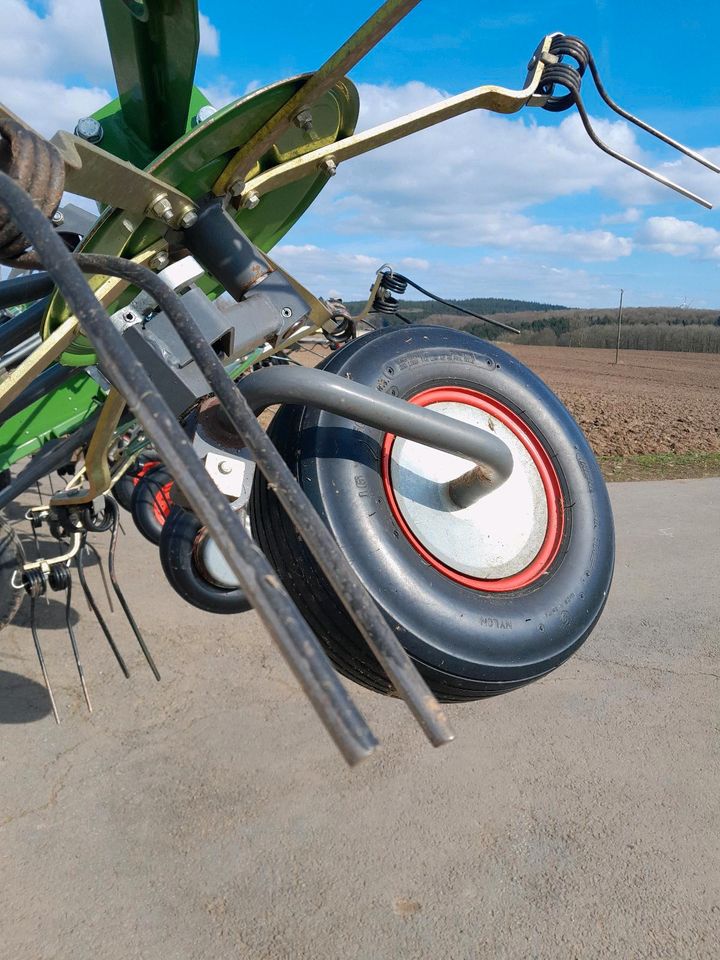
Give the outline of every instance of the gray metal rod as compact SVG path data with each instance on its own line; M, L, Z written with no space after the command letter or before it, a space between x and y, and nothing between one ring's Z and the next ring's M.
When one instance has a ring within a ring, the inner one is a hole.
M283 366L264 368L238 382L238 387L256 414L275 403L293 403L320 408L355 421L446 452L466 458L482 465L487 475L483 488L485 494L497 488L511 475L513 467L512 453L504 442L489 432L338 376L322 369Z

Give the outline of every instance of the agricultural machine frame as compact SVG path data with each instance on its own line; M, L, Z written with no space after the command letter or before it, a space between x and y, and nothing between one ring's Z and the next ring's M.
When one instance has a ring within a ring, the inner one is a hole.
M612 576L612 519L598 468L577 427L550 392L514 360L478 338L430 328L381 331L354 340L354 331L371 313L395 315L408 281L389 266L377 271L365 310L353 318L342 304L317 298L269 256L269 251L307 209L343 162L474 109L512 115L527 106L559 111L575 106L590 137L606 153L700 204L707 201L608 147L595 133L580 94L586 70L610 109L718 173L714 164L619 108L605 91L588 47L576 38L548 33L532 54L522 88L482 86L357 135L358 95L346 75L420 0L388 0L317 72L277 83L214 112L193 82L199 39L196 0L102 0L119 98L48 142L2 106L0 112L0 260L18 273L0 286L0 308L24 308L0 325L0 348L8 371L0 386L0 470L34 456L0 493L3 507L81 450L84 465L50 501L28 515L35 528L45 522L61 544L60 553L29 562L7 534L0 538L7 620L23 591L34 601L51 588L69 590L71 562L77 561L80 580L88 533L111 530L113 557L119 516L111 495L150 449L177 487L177 505L160 544L164 570L179 593L207 610L255 608L347 761L358 762L377 742L333 668L372 688L402 696L434 746L453 739L439 700L465 700L513 689L559 665L583 642L601 614ZM277 363L297 341L318 332L340 349L320 370ZM60 205L63 189L97 200L104 212L89 230L68 231ZM416 624L411 586L423 581L432 637ZM324 488L377 503L375 512L331 505ZM159 674L113 574L113 586L154 672ZM368 558L374 548L390 559L383 586ZM275 403L285 404L267 434L256 415ZM124 671L124 662L101 616L98 621ZM48 688L49 680L33 619L34 640ZM235 302L224 311L212 302L223 293ZM87 693L74 635L69 627L83 688ZM204 576L203 601L189 596ZM508 652L503 630L516 637L517 647ZM442 629L464 636L454 648ZM323 621L322 604L335 606L331 620ZM474 544L493 539L480 558Z

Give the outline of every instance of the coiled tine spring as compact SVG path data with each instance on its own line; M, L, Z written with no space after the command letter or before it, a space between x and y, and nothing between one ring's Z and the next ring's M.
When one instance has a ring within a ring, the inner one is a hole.
M587 134L597 147L613 158L708 209L713 209L709 201L676 183L667 177L620 153L611 147L598 136L593 127L581 96L582 79L585 69L589 69L599 94L604 101L615 113L694 160L720 174L720 167L701 155L658 130L622 108L609 96L600 78L595 62L587 45L576 37L560 35L553 40L550 52L560 58L560 62L546 66L539 93L547 98L542 108L554 112L563 111L575 104ZM568 94L558 97L553 90L556 85L567 88ZM570 57L576 61L577 67L562 61L564 57Z

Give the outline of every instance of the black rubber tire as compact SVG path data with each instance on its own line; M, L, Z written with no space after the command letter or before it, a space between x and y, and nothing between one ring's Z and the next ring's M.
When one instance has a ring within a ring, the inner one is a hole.
M24 553L20 542L13 528L4 518L0 515L0 629L4 628L13 618L20 606L25 595L23 590L16 589L12 586L11 581L14 573L21 568L24 562Z
M232 614L246 612L251 606L241 588L224 589L207 580L197 568L194 558L194 546L202 526L197 516L175 505L163 526L159 544L159 551L162 568L168 581L175 591L188 603L207 612L222 614Z
M131 499L130 506L132 517L140 533L153 544L158 545L163 526L173 506L172 493L173 479L161 463L143 475L134 488Z
M526 367L492 344L465 333L438 327L416 327L373 332L349 344L321 364L326 370L406 399L432 387L463 387L483 393L510 408L535 434L554 465L564 498L564 531L555 560L541 578L523 588L499 594L462 586L426 562L400 530L388 504L380 469L383 433L316 409L282 406L270 426L270 434L301 485L434 692L445 701L472 700L509 691L538 678L561 665L588 637L603 610L611 583L614 559L614 532L610 504L601 472L579 427L547 386ZM386 677L260 474L256 474L250 513L255 537L341 673L381 693L392 692Z
M155 466L160 465L157 459L149 459L140 457L127 472L120 477L113 486L112 490L112 494L120 506L127 511L131 512L131 505L132 495L137 484L142 476Z

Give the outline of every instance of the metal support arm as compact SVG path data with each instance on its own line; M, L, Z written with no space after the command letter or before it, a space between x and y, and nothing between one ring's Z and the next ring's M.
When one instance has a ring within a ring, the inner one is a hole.
M258 199L270 191L307 176L309 172L325 169L330 177L340 162L360 155L475 109L486 109L496 113L511 114L521 110L538 91L547 60L552 56L549 52L555 33L543 38L533 57L525 86L520 91L489 85L479 87L343 140L311 152L260 173L249 181L239 195L241 205L255 206Z
M504 442L491 433L322 370L284 366L264 368L239 381L238 388L256 414L276 403L297 403L326 410L349 419L432 447L473 461L485 467L486 479L483 487L486 494L498 487L510 476L513 466L512 454Z

